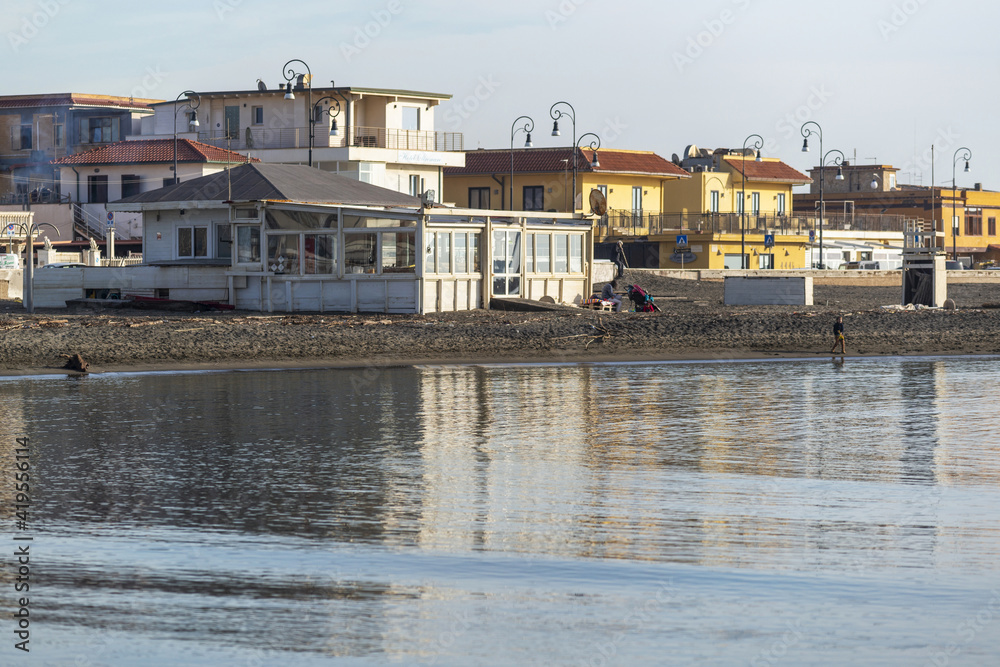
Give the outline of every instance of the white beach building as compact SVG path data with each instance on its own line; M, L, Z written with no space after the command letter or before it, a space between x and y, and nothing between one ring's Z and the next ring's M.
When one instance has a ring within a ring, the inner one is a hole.
M144 226L143 266L69 269L42 276L43 283L36 283L36 305L59 308L66 300L90 295L157 298L225 304L242 309L266 311L429 313L484 308L495 298L534 299L577 305L590 296L593 261L593 219L583 215L456 209L430 205L414 197L313 168L293 165L255 163L138 194L108 204L109 211L141 212Z

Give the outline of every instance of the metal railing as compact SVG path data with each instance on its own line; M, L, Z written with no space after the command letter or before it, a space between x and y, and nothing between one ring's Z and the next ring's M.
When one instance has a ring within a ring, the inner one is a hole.
M74 225L81 234L89 238L95 238L95 240L104 240L106 236L107 222L86 210L81 204L73 202L72 204Z
M735 213L667 214L612 210L598 221L598 226L607 228L606 233L610 235L639 236L679 233L708 233L725 234L754 233L800 234L807 235L810 231L819 229L819 218L814 215L791 215L781 216L770 214L753 215L748 213L745 217ZM822 226L824 231L890 232L904 232L914 220L900 215L871 214L857 213L852 215L832 214L825 215Z
M317 125L312 148L342 148L346 146L354 146L364 148L388 148L394 150L429 151L447 152L464 150L465 142L461 132L426 132L419 130L402 130L380 127L349 127L345 136L335 137L320 131L323 126ZM268 128L258 127L248 127L239 132L227 133L224 129L198 133L198 141L234 151L250 151L277 148L309 148L309 127Z
M386 128L355 126L347 129L346 135L331 136L323 132L323 125L317 125L313 148L354 146L359 147L445 152L464 151L464 136L460 133L406 130ZM238 151L247 151L271 149L309 148L309 131L307 127L293 128L262 128L248 127L239 132L227 133L224 129L198 133L198 140L218 147Z

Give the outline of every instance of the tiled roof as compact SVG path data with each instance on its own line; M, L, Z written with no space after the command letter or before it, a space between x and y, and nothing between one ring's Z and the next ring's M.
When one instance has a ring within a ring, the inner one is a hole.
M161 139L126 140L60 158L51 162L56 165L97 165L159 163L172 163L174 159L174 142L172 138ZM177 162L224 163L244 163L249 160L245 155L200 142L177 138ZM253 158L248 161L259 162L259 158Z
M118 201L115 210L142 210L144 204L152 206L192 201L284 201L306 203L361 205L420 208L421 199L344 176L301 165L277 164L245 164L227 171L198 178L131 196Z
M691 177L687 172L671 162L652 152L630 151L610 149L598 150L599 167L595 168L591 166L593 151L586 149L577 149L576 157L578 172L644 174L680 178ZM514 149L514 172L519 173L562 173L573 164L573 149L569 147L562 148ZM511 151L507 149L472 150L465 153L466 167L445 167L445 175L452 176L510 173L511 168Z
M745 160L743 158L729 157L723 158L733 168L736 173L742 175L745 166L747 181L762 181L801 184L810 184L813 180L780 160L767 159L757 162L752 156L747 156Z
M57 106L76 106L129 108L139 110L150 110L150 105L162 100L89 94L67 93L24 95L0 96L0 109L7 108L35 108Z

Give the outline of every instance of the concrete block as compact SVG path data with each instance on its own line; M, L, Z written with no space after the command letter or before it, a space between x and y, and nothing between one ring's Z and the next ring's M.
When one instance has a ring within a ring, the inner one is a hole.
M725 278L724 289L724 301L726 305L813 305L813 286L812 277L785 278L765 277L739 277L731 276Z

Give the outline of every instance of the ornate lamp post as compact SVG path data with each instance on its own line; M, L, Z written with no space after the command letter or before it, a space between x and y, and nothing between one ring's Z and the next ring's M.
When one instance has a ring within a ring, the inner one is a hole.
M531 133L534 129L534 125L533 121L530 117L522 115L513 122L511 130L510 157L510 172L509 195L510 199L509 204L511 212L514 210L513 190L514 172L514 154L513 143L516 133L523 131L526 135L525 148L531 148L533 145L531 139ZM516 127L518 123L523 120L526 121L522 127Z
M821 158L820 163L820 196L819 219L818 225L819 233L820 263L818 268L825 268L823 245L823 217L825 213L824 180L824 173L825 167L823 158L827 155L823 153L823 135L821 126L816 121L808 121L801 126L801 133L804 138L802 152L809 152L808 140L809 136L814 135L819 136ZM809 124L815 126L815 130L808 128ZM839 170L841 176L842 178L842 170Z
M292 59L285 63L282 69L282 74L286 81L284 100L294 100L292 81L298 77L298 76L304 76L289 65L298 62L306 68L308 80L306 85L307 93L307 107L309 115L308 135L308 163L311 168L312 164L312 158L314 135L314 110L311 98L311 68L305 62L300 59Z
M964 172L968 173L970 171L969 162L972 156L971 150L965 147L961 147L954 152L953 159L952 206L953 213L952 217L953 237L953 260L957 262L957 247L958 219L954 209L956 209L955 200L957 198L956 189L956 165L959 160L965 160Z
M742 185L741 200L741 269L747 269L747 259L745 251L745 242L746 198L745 187L747 178L745 170L745 159L748 146L755 150L755 162L762 162L760 150L764 142L763 138L758 134L752 134L744 141L741 158ZM755 139L754 143L750 143L751 139Z
M23 297L22 302L29 314L34 313L33 296L33 266L34 262L33 247L33 238L41 231L41 227L49 227L56 231L57 236L61 236L60 232L54 225L47 223L36 223L32 221L25 223L14 223L15 227L24 233L26 242L26 260L24 273L23 290Z
M330 136L339 137L339 130L336 119L342 110L339 100L331 96L326 96L318 99L313 108L313 119L326 115L331 118ZM322 107L322 103L327 100L331 101L329 105L326 109ZM314 136L314 132L310 131L311 136Z
M572 105L564 101L554 103L550 109L550 116L554 121L552 136L557 137L561 135L559 128L559 119L564 116L568 116L572 122L573 134L573 172L572 191L573 213L576 209L577 164L577 158L576 154L577 148L575 108ZM569 108L568 112L557 109L555 108L560 105L564 105Z
M178 95L174 103L174 119L173 124L174 128L173 137L173 184L179 183L177 156L177 122L176 118L177 110L177 104L182 96L188 96L189 100L184 103L191 110L192 115L189 121L189 127L193 132L199 125L196 111L200 106L200 97L195 91L187 90ZM191 95L196 99L193 105L190 100Z

